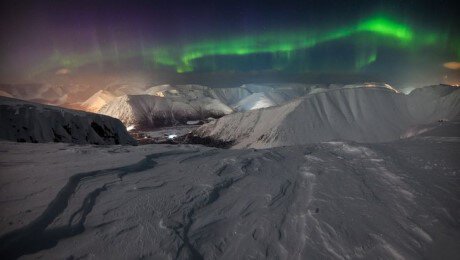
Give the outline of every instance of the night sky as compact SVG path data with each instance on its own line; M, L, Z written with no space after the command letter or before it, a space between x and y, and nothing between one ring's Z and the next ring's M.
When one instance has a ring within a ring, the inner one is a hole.
M455 1L325 1L230 1L188 1L184 2L166 1L14 1L2 3L1 24L1 46L0 83L70 83L105 84L115 77L137 77L148 83L195 83L219 86L231 86L251 82L328 82L385 81L399 86L441 83L459 84L460 77L460 24Z

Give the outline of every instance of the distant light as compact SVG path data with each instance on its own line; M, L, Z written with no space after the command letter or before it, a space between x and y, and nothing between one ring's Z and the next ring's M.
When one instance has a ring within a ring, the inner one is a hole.
M410 94L415 88L416 90L416 88L412 86L407 86L409 87L402 88L401 91L402 92L405 94Z
M175 134L171 134L173 135L168 135L168 139L173 139L177 137L177 135Z
M129 131L133 130L136 128L134 127L136 126L132 125L130 126L129 126L126 128L128 132Z
M443 64L444 67L449 69L456 70L460 69L460 62L447 62Z
M70 74L70 70L66 68L62 68L58 70L54 73L57 75L65 75Z

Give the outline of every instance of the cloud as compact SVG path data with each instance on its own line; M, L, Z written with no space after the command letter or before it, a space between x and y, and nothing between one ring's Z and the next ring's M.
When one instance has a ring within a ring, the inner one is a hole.
M453 61L451 62L447 62L443 64L444 67L449 69L456 70L460 69L460 62L457 62Z
M62 68L58 70L54 73L57 75L65 75L70 74L70 70L66 68Z

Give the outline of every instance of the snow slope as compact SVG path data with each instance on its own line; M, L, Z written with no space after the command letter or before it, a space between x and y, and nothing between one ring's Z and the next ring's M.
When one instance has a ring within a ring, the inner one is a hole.
M237 100L233 100L229 103L236 111L246 111L281 105L296 98L316 93L324 92L337 89L362 88L382 88L391 90L395 92L399 92L387 84L381 83L367 83L343 85L344 84L331 84L327 85L321 84L305 84L283 83L277 84L273 83L271 84L245 84L238 88L233 89L233 93L236 89L246 90L248 94L240 96Z
M210 92L211 96L220 100L224 103L230 106L237 103L244 98L252 94L247 89L241 88L213 88L215 89L210 89Z
M281 83L279 84L245 84L239 87L231 88L212 88L205 86L193 84L183 85L172 85L168 84L155 86L150 87L144 90L141 86L117 84L109 86L104 89L97 92L85 101L68 105L68 107L80 109L91 112L97 112L116 97L127 95L149 95L172 99L176 102L181 102L188 103L198 110L205 112L202 107L196 108L198 103L206 103L207 108L211 102L213 107L214 113L217 110L226 114L232 113L233 110L244 111L274 106L283 104L295 98L318 92L322 92L337 88L370 87L378 87L391 88L388 84L367 83L352 85L347 85L333 84L329 85Z
M0 97L0 139L24 142L65 142L83 144L135 144L136 142L127 132L122 123L117 119L97 114L78 111L24 101L5 97Z
M81 106L85 108L86 111L92 112L96 112L98 111L104 106L115 98L116 96L105 90L100 90L97 92L85 101L85 102L81 103Z
M0 96L13 98L13 96L7 92L2 90L0 90Z
M456 259L460 253L460 234L459 161L457 156L460 152L458 131L452 137L439 129L435 136L429 135L382 144L359 144L347 142L330 142L305 146L281 147L261 150L249 149L234 149L226 150L186 145L107 146L97 147L60 144L31 144L0 142L0 249L0 259L75 259L84 258L107 259L248 259Z
M250 111L226 116L218 120L204 125L195 131L196 135L225 142L235 142L235 148L247 147L264 148L289 145L296 145L334 140L347 140L361 142L383 142L398 139L406 134L405 132L415 125L429 123L444 118L450 118L459 113L460 109L459 95L460 91L456 90L445 96L437 98L426 99L414 96L410 97L388 88L362 87L352 87L350 88L341 88L312 94L295 100L282 106Z
M418 122L427 123L441 119L449 119L458 115L460 111L460 88L447 85L434 85L416 89L411 92L408 96L408 107L410 112Z
M232 106L235 110L240 111L246 111L275 106L282 104L288 101L291 98L285 98L284 96L280 95L275 92L262 92L260 93L254 93L244 98Z
M192 100L201 98L206 97L210 97L209 90L210 88L206 86L192 84L184 85L177 85L173 86L168 84L164 85L154 86L145 91L145 95L146 94L163 97L175 98L179 98L179 97L183 98L187 100Z

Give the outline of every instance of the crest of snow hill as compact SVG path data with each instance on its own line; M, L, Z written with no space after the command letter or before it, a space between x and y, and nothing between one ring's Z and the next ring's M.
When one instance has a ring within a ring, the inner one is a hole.
M335 140L345 140L361 142L385 142L415 135L438 121L448 120L458 115L460 110L460 93L458 88L445 85L430 86L414 90L407 95L396 90L387 84L365 83L351 85L329 84L247 84L234 88L211 88L199 85L160 85L141 90L131 91L107 89L98 91L86 101L77 105L82 108L103 115L89 114L45 106L48 112L54 110L65 114L62 125L77 121L81 124L85 115L103 128L111 129L100 136L91 124L87 124L88 131L74 138L64 127L57 127L47 131L56 132L60 136L58 141L69 142L81 142L87 138L89 143L133 143L125 128L143 130L167 126L181 125L191 121L210 121L188 136L189 140L232 144L236 148L252 147L261 148L303 144ZM44 137L23 138L3 129L1 138L10 140L43 141L56 141L56 135L49 134ZM12 117L11 113L6 114L2 109L2 122ZM45 113L36 113L36 122L42 122L40 116L49 116ZM23 124L31 119L30 114L19 112L25 116ZM21 111L16 103L9 111ZM117 120L111 121L109 117L118 118L124 125ZM9 106L5 102L2 98L2 106ZM35 110L44 110L35 105ZM22 106L33 106L22 102ZM221 118L217 120L206 120L210 118ZM8 99L8 103L15 103ZM81 119L69 119L73 117Z
M0 120L1 124L0 133L0 139L22 142L62 142L82 144L136 144L136 142L127 132L125 127L119 120L103 115L73 110L52 106L34 103L6 97L0 97Z

